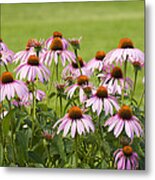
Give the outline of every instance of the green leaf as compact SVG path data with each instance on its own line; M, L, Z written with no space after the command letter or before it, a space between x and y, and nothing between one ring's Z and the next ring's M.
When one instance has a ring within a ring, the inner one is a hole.
M103 159L101 163L101 168L103 169L107 169L108 167L108 163Z
M37 106L37 107L43 111L47 111L48 109L47 105L42 103L38 103Z
M3 146L4 145L0 144L0 166L4 165L3 164Z
M27 151L29 138L25 133L24 131L20 131L16 133L16 144L17 154L18 162L19 162L21 166L23 166L27 160L28 156Z
M59 135L58 135L54 137L51 148L51 153L54 155L58 155L56 154L60 155L61 159L65 160L66 158L65 150L64 147L64 143L62 137Z
M104 141L103 144L103 150L107 156L110 156L111 150L109 143L106 141Z
M3 119L2 125L3 131L3 135L6 136L8 135L9 131L11 118L14 118L14 114L16 110L17 109L12 109Z
M51 99L52 98L57 94L54 92L50 93L51 94L47 97Z
M33 141L34 143L33 149L32 149L34 153L35 153L42 156L41 159L42 163L46 163L45 162L48 156L48 154L45 142L39 137L40 138L38 138L34 136L33 140L34 139Z
M28 152L29 160L32 162L42 164L43 160L42 162L42 156L41 155L34 152L34 151L30 151Z
M12 145L10 143L6 145L6 150L7 154L6 152L6 157L4 157L8 160L6 161L13 162L13 152ZM10 166L11 166L11 165L10 164Z
M76 155L77 154L73 153L72 158L72 168L77 168L76 165L77 167L76 162Z

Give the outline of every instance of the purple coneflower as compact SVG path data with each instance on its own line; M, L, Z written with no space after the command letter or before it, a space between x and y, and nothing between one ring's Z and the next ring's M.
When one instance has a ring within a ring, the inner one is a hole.
M0 81L0 102L4 100L6 97L8 100L12 100L10 99L13 98L17 95L17 97L21 98L28 93L28 89L24 82L23 82L19 80L14 80L12 73L8 72L3 72Z
M115 137L118 137L121 133L122 132L124 127L125 127L125 131L128 137L132 139L134 138L134 132L139 138L142 135L143 131L141 127L139 119L135 116L133 115L132 110L129 106L125 105L123 105L119 110L117 114L111 117L106 121L104 126L109 126L108 130L109 132L113 130L114 128L114 133Z
M99 74L98 77L100 77L102 82L101 81L101 85L106 85L110 90L112 94L117 94L115 93L121 94L122 92L123 87L124 89L124 82L125 81L125 89L131 89L133 84L132 80L129 78L127 76L125 80L124 80L123 75L122 69L121 68L117 66L113 66L112 69L113 70L107 69L107 70L102 73L104 74Z
M33 92L31 91L30 90L28 94L23 96L20 100L20 98L15 99L12 103L13 105L17 107L24 106L30 106L32 104L33 98ZM42 92L44 91L37 89L39 90L35 90L34 95L36 100L38 101L42 101L45 97L46 96L45 92Z
M63 41L62 42L64 49L67 49L68 47L68 41L64 38L63 37L62 33L57 31L55 31L54 33L53 31L53 36L47 39L47 41L45 43L47 48L51 48L50 47L54 39L55 38L59 38Z
M47 140L49 140L53 139L55 134L54 133L50 133L46 130L42 132L42 136Z
M77 133L80 135L85 134L87 131L89 134L90 130L93 132L95 131L94 126L92 120L92 118L88 115L84 114L80 108L76 106L73 106L73 107L69 109L68 113L61 119L57 121L53 127L54 129L60 122L57 133L59 134L62 130L64 138L69 132L69 131L71 127L71 137L74 138Z
M26 95L25 95L21 98L15 98L12 102L12 104L16 107L22 107L22 106L26 107L31 105L32 104L28 101L27 100ZM27 95L28 97L28 94Z
M30 57L29 55L28 61L24 63L19 65L15 70L17 74L16 77L20 76L20 79L27 78L28 81L34 82L34 81L38 76L38 78L43 84L44 80L47 81L49 79L50 73L49 69L39 61L39 58L35 55L31 55Z
M3 64L7 65L8 63L12 63L13 59L13 52L9 50L7 51L0 51L0 65L5 65Z
M104 64L103 59L104 61L105 55L106 55L104 51L97 51L96 54L96 56L91 60L87 63L87 67L91 72L95 72L93 71L96 70L96 69L100 71L103 69Z
M1 37L0 39L0 51L6 51L7 52L9 50L7 46L3 41Z
M108 94L108 89L104 86L100 86L96 91L90 98L91 99L86 100L86 107L90 107L91 105L93 113L94 112L97 112L98 117L102 111L103 109L105 113L105 115L108 115L110 113L112 116L113 112L113 105L118 111L119 107L119 106L117 102L116 98Z
M77 83L72 85L66 89L67 95L69 98L73 98L72 97L74 94L77 88L78 90L79 88L79 94L80 102L84 102L85 101L87 97L86 94L88 92L88 88L90 92L92 90L92 86L89 82L89 78L88 77L84 75L80 75L76 80L77 80Z
M124 147L115 151L114 154L115 164L118 170L136 170L138 167L138 155L135 151L134 153L133 150L131 146L124 146Z
M91 73L90 72L87 67L86 63L83 61L82 57L79 56L77 59L78 63L77 65L77 62L73 62L65 67L62 73L62 76L65 77L69 76L70 75L74 77L75 78L76 78L81 75L82 72L82 75L90 76ZM81 68L81 72L80 70Z
M35 99L38 101L42 101L45 97L46 95L44 91L37 89L36 91L35 89L34 96L35 94ZM27 96L27 100L30 100L31 103L33 99L33 94L31 90L29 93L29 96Z
M24 63L28 61L28 59L31 55L35 55L41 57L46 50L47 49L43 48L44 41L41 40L39 41L35 39L29 39L26 46L26 49L18 52L15 54L13 59L15 60L12 60L16 63L21 62L19 63Z
M80 44L82 37L78 38L80 39L73 38L68 40L68 41L73 48L75 50L80 49Z
M58 61L59 57L61 58L62 64L64 67L67 59L67 62L68 60L70 64L72 61L77 62L75 61L75 57L74 53L68 50L64 46L62 39L58 37L55 37L52 41L50 45L49 50L46 51L43 55L41 59L41 61L50 66L52 62L52 60L54 60L56 65L58 64Z
M142 70L140 69L144 67L144 62L137 61L133 61L132 66L133 64L133 67L137 70Z
M134 47L134 45L132 41L130 40L132 39L126 38L122 38L119 43L118 48L117 48L113 50L108 53L107 54L105 58L105 63L108 64L112 64L114 62L122 64L122 62L127 61L125 60L129 60L132 63L136 61L137 62L141 62L139 63L144 64L144 53L140 50Z

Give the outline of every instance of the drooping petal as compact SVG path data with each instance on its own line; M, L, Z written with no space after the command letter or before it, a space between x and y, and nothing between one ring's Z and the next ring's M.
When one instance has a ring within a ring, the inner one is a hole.
M71 137L74 138L76 133L76 125L77 127L76 122L74 119L71 127Z
M63 136L65 137L68 133L71 126L71 124L72 120L69 119L65 125L64 130Z

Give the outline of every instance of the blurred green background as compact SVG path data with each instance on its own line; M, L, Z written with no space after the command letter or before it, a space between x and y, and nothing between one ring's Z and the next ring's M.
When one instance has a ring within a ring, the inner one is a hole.
M63 3L45 3L23 4L1 4L1 36L3 40L9 47L11 49L16 52L24 49L28 39L31 38L42 38L46 39L51 36L53 31L61 31L66 38L70 38L74 37L78 38L82 35L81 49L80 54L83 58L86 61L90 60L95 54L96 50L103 50L107 52L116 47L121 37L127 37L132 39L136 47L144 51L144 1L128 1L124 2L118 1L113 2L85 2ZM143 76L144 72L142 71L139 77L138 86L136 94L137 98L140 98L143 86L142 81ZM128 72L131 78L133 76L133 70L131 67Z

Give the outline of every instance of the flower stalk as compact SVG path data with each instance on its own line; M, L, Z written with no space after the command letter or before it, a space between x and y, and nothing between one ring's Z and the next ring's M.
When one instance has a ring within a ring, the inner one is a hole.
M140 107L143 101L145 92L145 89L144 89L141 96L138 106L138 109Z
M74 51L76 58L76 62L80 71L80 72L82 76L82 70L81 69L80 62L78 60L78 53L77 49L74 49Z
M35 108L36 104L35 91L35 84L36 83L32 82L32 94L33 98L32 109L32 132L31 145L32 148L33 143L34 129L36 117L36 106Z
M134 75L134 79L133 90L131 96L131 103L134 96L137 82L138 73L138 69L135 68L134 73L135 71Z
M16 160L15 156L16 157L15 153L16 155L15 151L14 140L14 124L12 116L11 118L11 141L13 153L13 162L14 164ZM10 112L12 108L11 107L11 101L6 98L8 103L9 109Z
M122 92L122 106L124 103L125 89L126 79L127 67L128 55L127 55L125 60L124 63L124 82Z
M9 70L6 64L5 65L5 61L4 63L0 58L0 64L2 62L7 72L9 72Z
M75 138L75 163L77 169L78 166L78 135L76 133Z

